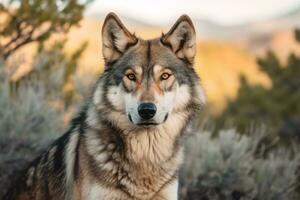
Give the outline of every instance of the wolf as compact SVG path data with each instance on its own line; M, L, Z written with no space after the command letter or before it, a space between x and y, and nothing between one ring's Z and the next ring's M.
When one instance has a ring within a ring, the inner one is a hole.
M70 129L28 166L3 199L32 200L48 199L85 200L172 200L178 199L178 171L183 159L184 141L187 126L204 105L205 101L205 95L198 76L193 66L196 50L196 35L194 26L190 18L186 15L182 15L167 33L155 39L147 40L138 37L127 29L115 13L109 13L105 19L102 30L102 49L105 62L105 70L96 83L91 95L79 115L73 119Z

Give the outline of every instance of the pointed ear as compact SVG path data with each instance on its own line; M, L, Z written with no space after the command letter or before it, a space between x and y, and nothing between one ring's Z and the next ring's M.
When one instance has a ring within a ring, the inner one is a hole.
M180 59L184 59L188 61L189 63L193 63L194 58L196 53L196 35L194 26L190 18L186 15L182 15L176 22L167 34L163 34L161 38L161 42L165 45L171 48L171 49Z
M102 28L102 51L106 66L115 61L120 57L122 56L124 52L128 49L129 46L136 44L138 40L137 39L134 34L131 34L126 28L120 20L117 15L113 13L109 13L106 17Z

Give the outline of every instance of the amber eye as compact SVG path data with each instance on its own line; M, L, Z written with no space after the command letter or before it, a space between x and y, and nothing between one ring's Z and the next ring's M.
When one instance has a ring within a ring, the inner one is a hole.
M168 73L167 73L163 73L161 76L161 80L166 80L172 75Z
M136 81L136 76L132 73L126 75L128 79L132 81Z

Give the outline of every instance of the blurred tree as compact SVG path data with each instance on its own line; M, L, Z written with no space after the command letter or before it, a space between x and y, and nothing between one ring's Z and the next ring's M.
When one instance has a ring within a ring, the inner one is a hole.
M67 33L73 25L77 25L82 18L85 7L92 0L9 0L5 3L0 2L0 18L1 16L0 25L0 56L5 60L14 52L21 47L32 42L43 41L50 37L51 34L59 32Z
M258 85L254 86L249 84L244 77L241 77L240 88L236 99L230 101L227 107L220 117L217 118L217 129L221 128L227 124L236 126L239 130L244 131L252 125L255 124L266 124L276 133L286 136L293 136L295 135L300 136L300 57L293 54L289 56L287 65L283 66L279 61L275 54L269 51L265 58L258 60L260 69L268 75L272 82L272 87L268 89ZM300 43L300 30L295 30L295 39Z
M36 55L34 57L34 61L32 65L32 70L25 75L15 80L11 80L10 84L12 93L18 92L19 86L30 83L31 86L36 85L43 86L47 94L50 99L64 99L65 108L71 105L74 99L76 92L73 86L72 79L73 75L76 71L79 65L79 60L82 54L86 48L88 44L87 42L83 42L79 47L72 52L66 54L64 48L67 40L62 40L54 42L51 46L44 45L44 42L40 42L38 48Z

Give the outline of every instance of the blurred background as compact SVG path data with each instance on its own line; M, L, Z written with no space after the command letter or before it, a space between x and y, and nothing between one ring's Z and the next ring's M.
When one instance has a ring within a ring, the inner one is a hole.
M187 149L188 154L182 172L180 195L182 199L299 199L299 172L300 105L300 33L300 0L208 0L154 0L150 1L140 0L17 0L0 0L0 188L4 188L14 171L20 169L67 129L69 121L74 117L89 94L91 87L103 70L103 61L101 51L101 29L104 18L110 12L117 13L126 26L138 36L145 38L154 38L167 31L180 15L187 14L192 18L197 32L197 56L195 62L195 69L200 76L208 99L207 107L196 120L194 126L190 131L193 139Z

